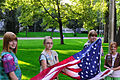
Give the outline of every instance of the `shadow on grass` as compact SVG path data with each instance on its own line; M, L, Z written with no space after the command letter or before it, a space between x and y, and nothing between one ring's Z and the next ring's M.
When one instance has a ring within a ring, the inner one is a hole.
M41 53L43 51L41 49L18 49L18 54L16 55L18 58L19 59L19 63L22 73L23 76L22 76L22 80L27 80L35 76L35 75L37 75L39 72L40 71L40 65L39 65L39 56ZM64 60L65 59L73 55L74 54L79 51L78 50L71 51L71 50L56 50L58 52L59 58L60 61ZM64 80L68 80L68 77L67 77L64 75ZM60 76L61 79L60 80L63 80L63 77L61 77L61 76L63 76L63 74L58 75ZM74 80L72 78L69 78L69 80ZM66 77L67 79L65 79ZM63 51L64 51L64 52ZM62 52L63 52L63 53ZM64 54L63 53L64 53ZM64 55L64 56L63 56Z

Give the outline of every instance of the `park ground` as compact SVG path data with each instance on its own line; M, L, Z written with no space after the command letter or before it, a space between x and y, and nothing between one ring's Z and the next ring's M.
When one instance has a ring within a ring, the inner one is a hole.
M28 39L30 40L18 40L18 50L16 55L18 58L20 67L22 71L22 80L28 80L38 74L40 70L39 60L39 56L44 49L43 43L43 39L36 39L32 40ZM57 51L57 52L59 56L59 61L61 61L65 59L82 50L83 48L84 43L88 40L86 39L64 39L64 43L62 46L60 43L60 39L54 39L53 41L54 45L52 49L56 51ZM104 62L104 58L105 56L108 52L108 43L102 43L104 51L104 56L101 57L101 69L102 71L106 69L103 68ZM60 73L59 76L59 80L76 80L74 79L73 79L67 76ZM0 40L0 51L2 51L2 46L3 40ZM120 47L118 47L118 52L120 52Z

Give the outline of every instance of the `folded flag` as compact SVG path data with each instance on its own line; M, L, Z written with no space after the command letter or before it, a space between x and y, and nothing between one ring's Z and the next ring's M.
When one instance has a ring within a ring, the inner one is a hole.
M51 66L44 70L34 77L29 80L52 80L56 78L58 74L62 71L63 73L64 74L69 76L75 79L82 80L90 79L92 80L94 77L94 80L97 79L101 79L106 76L103 74L106 72L101 73L100 68L100 62L101 58L100 60L101 54L100 55L101 47L102 40L100 38L97 40L88 47L77 53L62 61L52 66ZM111 71L110 71L106 74L110 74ZM99 73L99 77L98 75Z

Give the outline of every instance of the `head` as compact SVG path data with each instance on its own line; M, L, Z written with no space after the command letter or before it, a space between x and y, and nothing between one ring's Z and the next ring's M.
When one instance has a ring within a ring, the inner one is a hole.
M117 47L118 47L116 42L111 42L110 45L110 49L112 53L115 53L117 49Z
M88 38L92 44L97 38L97 32L95 30L91 30L88 34Z
M44 39L43 45L44 44L46 50L51 50L51 49L53 46L53 41L52 37L48 36L47 35Z
M11 49L15 54L17 51L17 40L18 42L16 35L12 32L6 32L3 37L3 50L9 52Z

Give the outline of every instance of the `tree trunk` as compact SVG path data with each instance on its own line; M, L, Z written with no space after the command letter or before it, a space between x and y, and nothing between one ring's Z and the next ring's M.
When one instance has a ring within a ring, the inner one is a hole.
M110 11L108 11L106 11L105 16L105 20L106 24L104 26L104 43L108 43L108 32L109 28L108 30L109 22L109 12ZM107 5L108 9L109 10L109 5L108 3ZM107 4L108 2L109 4L109 0L106 0L107 2Z
M73 29L74 33L74 37L78 36L77 35L76 33L76 29Z
M117 38L116 34L117 28L117 23L116 10L116 6L115 4L115 10L114 8L115 12L114 16L115 14L114 19L114 41L116 41L116 36Z
M58 18L59 26L60 34L61 44L64 44L63 37L62 26L62 22L60 16L60 11L59 4L58 0L57 1L58 13Z
M107 11L106 10L105 19L106 24L104 26L104 43L108 43L108 32L109 28L108 30L109 20L109 12Z
M26 27L26 38L27 36L27 32L28 30L26 25Z
M64 44L63 37L62 27L62 23L60 18L59 23L60 34L61 44Z
M116 39L117 44L120 46L120 26L118 32Z
M113 40L114 42L114 20L115 16L114 18L115 13L114 15L115 11L114 13L115 9L114 11L115 8L114 3L115 5L115 0L110 0L109 15L109 34L108 39L109 37L108 41L109 39L109 47L110 49L110 44ZM109 51L110 53L110 50Z

